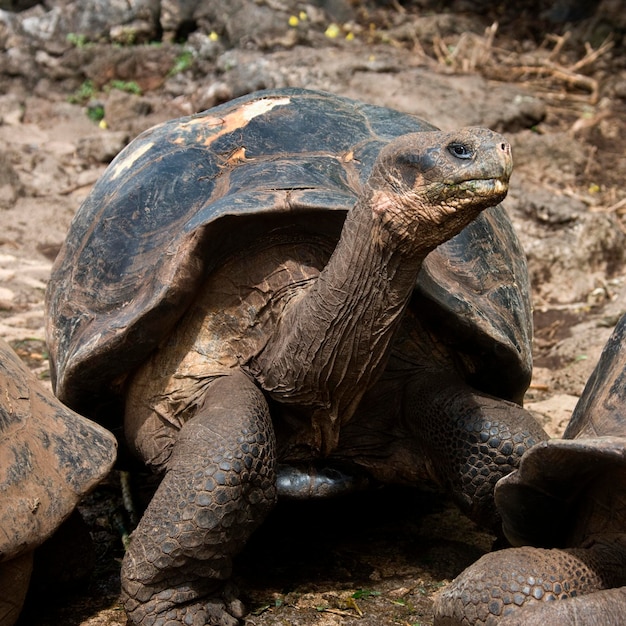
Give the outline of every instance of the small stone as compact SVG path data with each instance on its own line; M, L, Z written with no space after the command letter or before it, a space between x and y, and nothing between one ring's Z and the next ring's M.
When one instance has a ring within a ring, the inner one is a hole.
M124 148L128 141L128 133L125 131L104 131L80 139L77 146L77 152L80 157L93 162L108 163Z

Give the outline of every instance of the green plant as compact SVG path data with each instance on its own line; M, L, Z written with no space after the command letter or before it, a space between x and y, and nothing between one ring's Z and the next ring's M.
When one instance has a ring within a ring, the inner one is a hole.
M88 40L86 34L71 33L66 34L66 41L75 47L80 48L84 47L88 44Z
M110 81L107 85L105 89L108 91L115 89L125 92L134 94L141 95L141 89L137 82L133 81L126 81L114 79Z
M168 73L169 76L172 76L181 72L185 71L190 68L193 64L194 60L194 53L190 50L184 50L175 60L174 64Z
M83 104L93 97L95 90L94 83L90 80L85 80L75 92L68 97L68 102L75 104Z
M87 108L87 115L89 119L95 122L99 122L103 120L105 115L105 111L103 106L98 104L99 105L92 106Z

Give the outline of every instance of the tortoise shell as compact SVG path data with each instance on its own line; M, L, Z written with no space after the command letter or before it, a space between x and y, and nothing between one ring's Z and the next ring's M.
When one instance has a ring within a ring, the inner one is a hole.
M228 253L242 249L262 233L296 222L314 234L338 234L345 215L352 207L382 145L403 134L434 130L431 125L411 115L329 94L299 89L282 89L254 93L199 114L170 121L142 133L115 158L74 217L65 243L55 263L47 294L48 337L56 395L75 409L90 415L96 405L113 400L121 392L124 380L168 334L186 310L203 279ZM428 255L414 291L415 308L456 355L469 383L487 392L519 403L529 382L531 370L531 314L525 257L504 209L500 205L484 212L467 229Z
M0 565L40 545L67 519L82 496L92 489L110 470L115 460L116 444L112 435L103 428L69 409L43 387L7 344L0 340L0 380L2 387L0 402L0 432L2 436L0 462Z
M81 498L97 484L110 471L116 456L116 440L105 429L73 412L44 388L8 345L0 340L0 382L2 390L0 403L0 623L10 626L17 620L28 590L33 564L33 551L53 535L70 516ZM74 534L71 541L77 542Z
M601 356L588 381L563 435L565 439L604 436L626 437L626 315L622 315L603 350Z
M0 562L13 558L38 546L52 534L71 513L83 495L93 488L111 470L116 454L116 445L114 437L100 426L77 414L59 402L50 392L45 390L7 344L0 340L0 379L3 391L0 401L0 449Z
M626 315L623 315L609 338L576 406L562 439L554 439L538 443L524 454L519 469L501 480L497 485L495 495L507 536L512 543L551 547L571 546L574 529L577 524L590 524L589 520L577 512L585 500L599 500L599 484L612 491L613 512L602 511L607 519L612 518L623 526L623 511L618 504L618 491L626 486Z

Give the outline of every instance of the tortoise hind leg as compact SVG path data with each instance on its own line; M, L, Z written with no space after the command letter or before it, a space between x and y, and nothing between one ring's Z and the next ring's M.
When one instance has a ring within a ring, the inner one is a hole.
M517 468L524 452L537 442L547 439L547 435L529 412L516 404L478 392L452 374L447 375L440 371L430 373L421 371L407 382L404 399L405 426L420 443L436 481L448 490L463 512L482 526L499 533L499 521L494 502L494 489L497 481Z
M275 498L274 436L267 404L261 392L247 376L240 372L217 379L210 385L206 400L194 417L184 424L173 446L164 477L132 537L122 568L122 594L128 615L134 624L159 623L232 626L243 612L240 603L224 595L225 584L231 573L232 559L273 506Z

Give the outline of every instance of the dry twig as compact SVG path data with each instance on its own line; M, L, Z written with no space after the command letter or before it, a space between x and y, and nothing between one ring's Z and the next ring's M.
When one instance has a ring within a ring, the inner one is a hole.
M479 36L473 33L466 32L461 35L456 45L451 46L442 38L438 36L433 38L433 51L439 63L465 73L472 73L485 66L491 61L493 44L498 28L498 23L494 22L491 26L486 29L483 36Z
M609 213L614 213L619 216L626 215L626 198L625 198L607 207L593 207L590 209L594 212Z
M588 91L590 95L589 99L592 104L597 103L599 92L599 86L597 81L591 77L575 73L568 69L551 63L546 60L544 65L531 66L529 65L516 67L512 69L512 76L520 80L524 80L530 75L541 76L548 77L563 82L572 87L576 87Z

